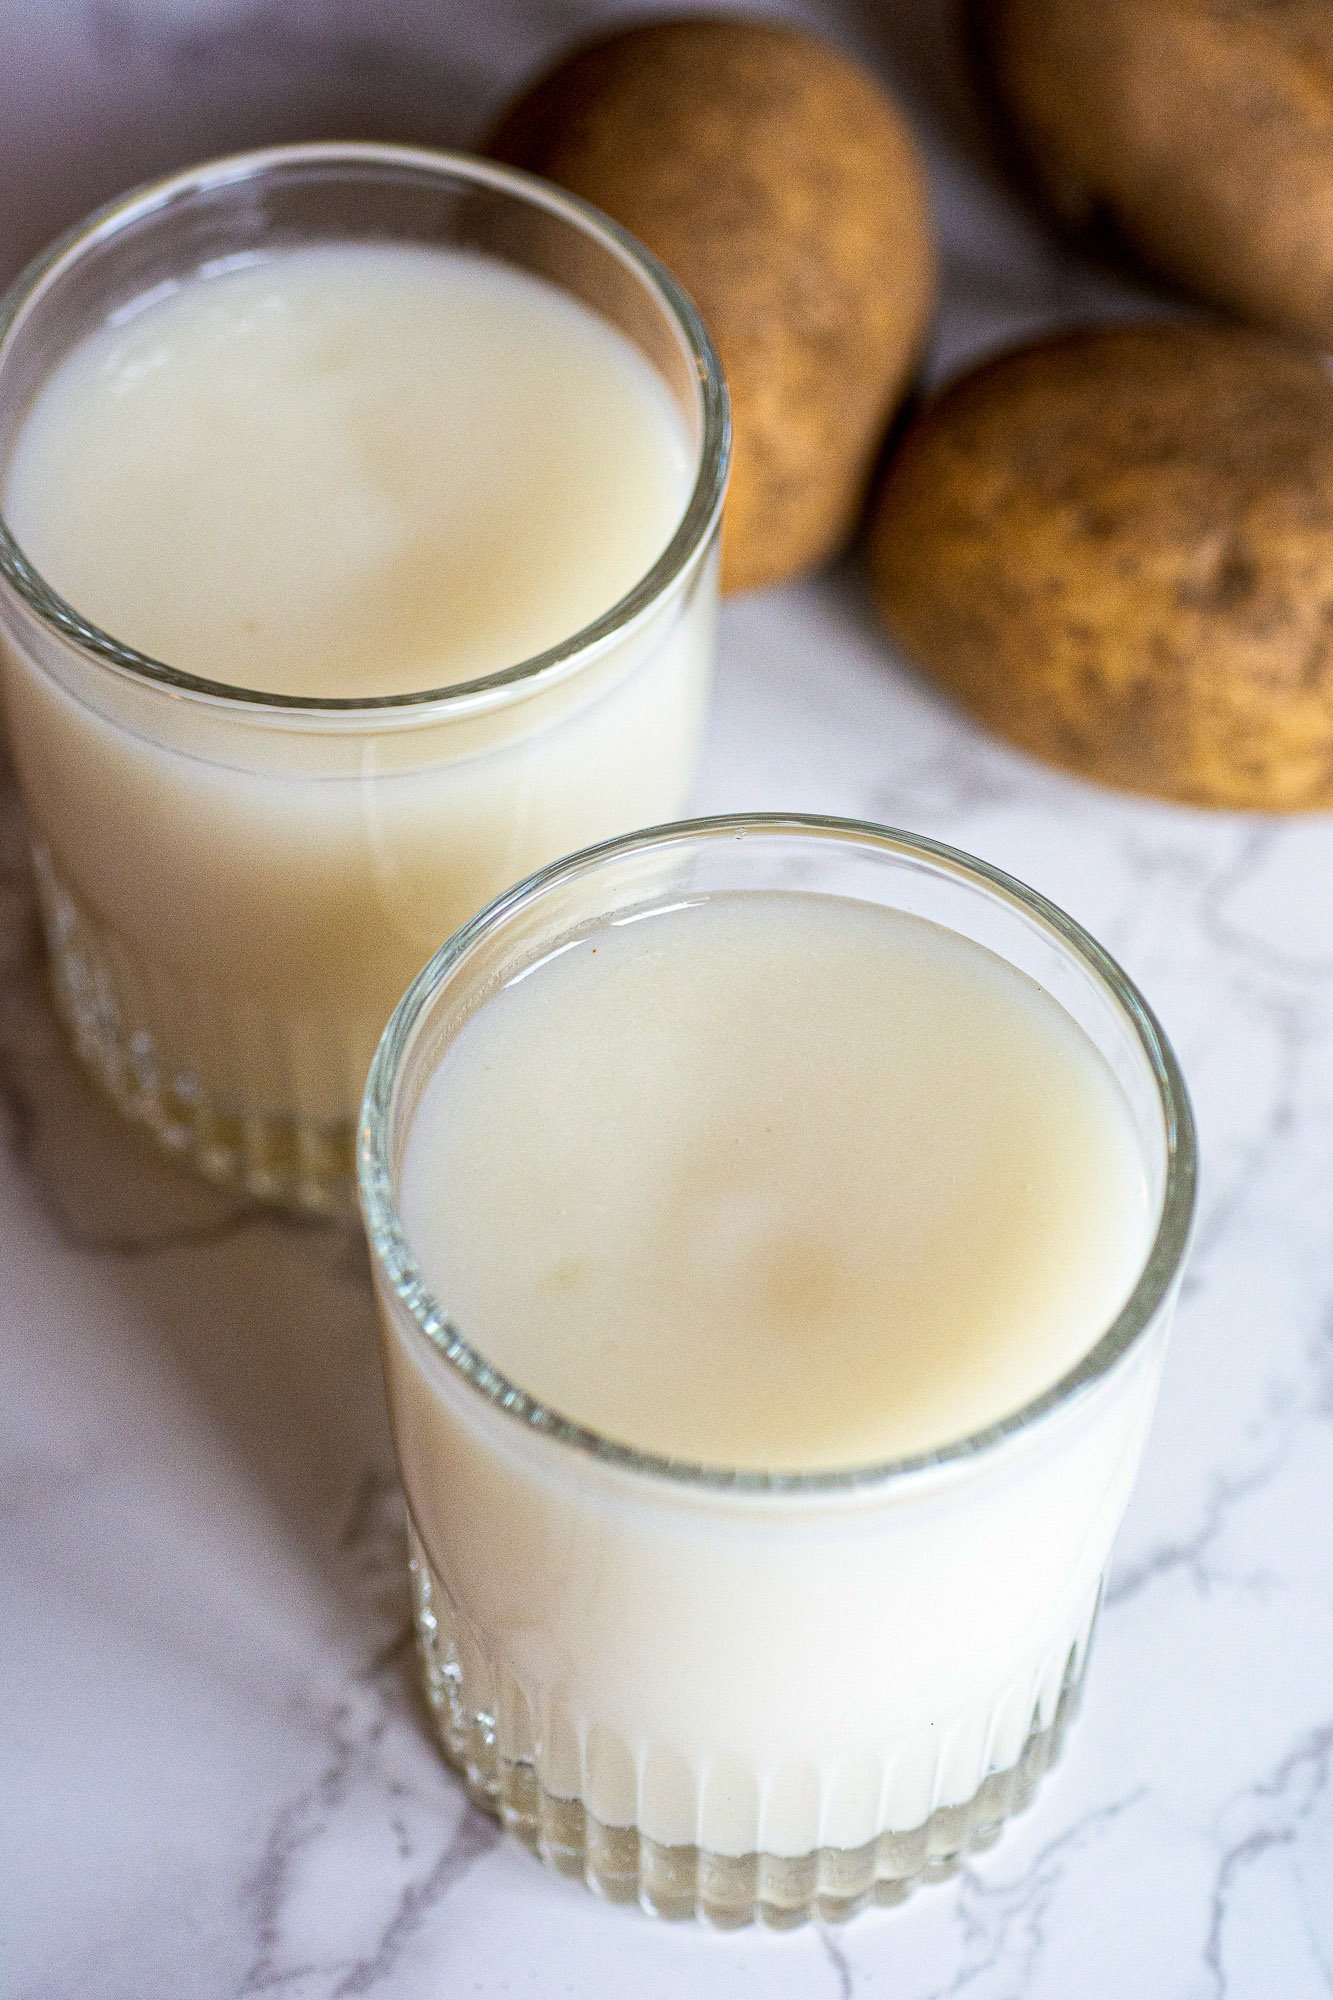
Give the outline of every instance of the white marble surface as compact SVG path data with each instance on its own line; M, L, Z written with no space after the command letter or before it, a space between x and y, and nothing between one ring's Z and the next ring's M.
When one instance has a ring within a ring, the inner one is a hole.
M1154 999L1185 1064L1200 1115L1205 1167L1202 1221L1156 1427L1117 1559L1080 1727L1032 1813L955 1882L835 1932L717 1937L609 1909L546 1872L469 1808L428 1742L410 1673L399 1510L379 1388L363 1255L351 1237L240 1211L183 1177L117 1124L70 1067L43 998L16 806L6 791L0 895L0 1326L5 1694L0 1710L0 1987L13 2000L335 2000L578 1995L580 2000L969 1995L969 2000L1299 2000L1333 1990L1333 823L1212 816L1112 796L1053 774L982 738L887 653L852 568L819 583L728 606L700 808L787 807L869 814L959 842L1034 882L1102 936ZM532 61L600 10L542 0L360 6L356 0L0 0L0 173L7 261L94 198L171 159L278 132L367 128L454 137ZM843 6L843 30L898 83L927 139L946 246L946 300L936 370L1021 331L1090 313L1155 310L1154 300L1055 251L981 159L940 5Z

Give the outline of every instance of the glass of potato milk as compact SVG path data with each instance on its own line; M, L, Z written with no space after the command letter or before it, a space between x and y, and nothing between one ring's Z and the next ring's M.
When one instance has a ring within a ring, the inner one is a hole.
M398 1007L372 1065L360 1136L361 1197L376 1267L390 1405L408 1504L418 1640L442 1743L475 1797L549 1862L615 1899L725 1924L842 1916L946 1873L1029 1800L1075 1709L1106 1567L1150 1421L1192 1213L1195 1147L1188 1099L1171 1049L1138 992L1085 931L1013 879L936 843L851 821L764 817L683 823L615 840L545 868L472 919L435 956Z
M726 392L709 339L687 297L643 249L588 206L517 171L428 150L342 143L282 148L214 162L138 192L92 216L25 272L0 310L0 642L10 740L27 803L57 1000L82 1057L128 1112L218 1180L317 1211L350 1203L355 1115L375 1042L398 995L440 939L507 884L561 853L679 810L692 773L709 676L719 518L730 454Z

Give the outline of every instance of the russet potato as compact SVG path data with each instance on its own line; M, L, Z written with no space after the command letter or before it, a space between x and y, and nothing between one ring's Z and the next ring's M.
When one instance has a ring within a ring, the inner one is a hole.
M1240 328L1158 324L1099 328L1038 342L992 359L942 391L917 417L888 471L871 519L868 550L877 601L893 638L974 716L1020 746L1069 769L1114 785L1207 805L1282 810L1333 806L1333 380L1312 352Z
M971 24L983 85L995 104L1018 166L1045 205L1076 232L1129 250L1149 268L1258 323L1333 347L1333 4L1328 0L971 0Z
M594 203L643 240L693 296L720 351L733 399L734 463L723 534L723 583L733 590L775 582L823 563L844 544L855 524L885 427L909 385L930 317L934 288L933 249L923 177L913 140L893 103L872 76L822 41L783 25L710 17L627 28L576 50L528 90L503 117L486 147L494 156L542 175Z

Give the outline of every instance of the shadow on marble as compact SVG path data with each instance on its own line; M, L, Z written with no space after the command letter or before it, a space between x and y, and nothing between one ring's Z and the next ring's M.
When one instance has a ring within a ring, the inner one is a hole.
M27 865L23 815L10 778L0 773L0 1104L7 1148L32 1196L32 1223L98 1270L107 1336L141 1349L152 1367L180 1385L281 1525L282 1534L329 1602L329 1623L345 1628L354 1654L374 1668L393 1657L418 1698L410 1651L403 1515L384 1405L367 1256L359 1229L287 1219L218 1192L175 1163L125 1121L81 1070L68 1048L49 996Z
M39 247L99 203L144 180L212 156L257 146L317 138L389 139L445 146L467 142L486 97L481 74L413 0L369 11L354 0L337 0L313 9L302 0L250 0L241 6L158 9L128 0L94 0L59 14L40 0L5 29L15 86L0 86L0 171L7 189L7 219L0 227L0 285ZM21 81L25 100L7 101Z

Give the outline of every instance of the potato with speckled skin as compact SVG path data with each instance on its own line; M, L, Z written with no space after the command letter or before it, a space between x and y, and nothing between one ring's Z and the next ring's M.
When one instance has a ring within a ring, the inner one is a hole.
M970 0L972 34L984 87L993 99L1020 172L1048 208L1075 232L1129 250L1151 269L1258 323L1333 347L1333 4L1328 0Z
M997 357L946 388L919 415L889 468L870 522L869 555L877 600L893 638L972 714L1016 744L1073 771L1128 789L1214 806L1286 810L1333 807L1333 381L1316 355L1239 328L1163 325L1098 328L1036 343Z
M896 108L876 81L843 55L804 33L769 23L712 18L662 22L628 29L577 50L531 88L503 118L486 148L496 157L543 175L596 204L645 242L692 294L720 351L733 399L734 461L723 531L723 584L730 591L769 584L817 566L839 551L856 523L883 433L914 372L934 298L934 258L923 178L914 144Z

